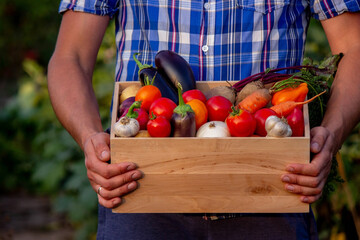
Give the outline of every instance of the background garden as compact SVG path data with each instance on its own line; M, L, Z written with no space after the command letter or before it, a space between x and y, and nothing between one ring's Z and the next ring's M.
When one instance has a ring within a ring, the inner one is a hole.
M52 236L56 239L88 239L95 238L97 218L97 200L96 195L88 183L82 153L76 144L56 119L50 104L47 90L46 67L53 50L61 17L57 12L58 1L46 0L29 1L21 0L1 0L0 5L0 160L0 239L23 239L27 236L32 239L33 233L46 239ZM349 137L341 150L339 166L339 173L346 182L334 184L335 190L324 197L313 206L317 220L321 239L358 239L360 207L360 173L360 129L359 125ZM115 54L113 25L110 25L100 50L94 75L94 85L99 103L104 127L110 126L109 111L113 86L114 58ZM309 37L306 47L306 55L316 60L320 60L329 54L328 44L318 22L314 21L310 25ZM33 202L45 202L41 214L45 213L51 216L51 220L37 225L31 220L27 223L24 219L35 219L40 213L34 206ZM18 237L22 232L27 231L23 238ZM55 231L63 235L52 235ZM19 207L28 211L18 211Z

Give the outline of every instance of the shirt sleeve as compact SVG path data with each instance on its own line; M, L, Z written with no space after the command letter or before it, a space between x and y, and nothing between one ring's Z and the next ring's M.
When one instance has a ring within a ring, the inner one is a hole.
M103 16L107 15L111 17L112 18L117 12L119 8L119 0L61 0L59 8L59 13L63 13L68 10L78 11L83 12L90 13Z
M360 0L310 0L312 14L315 19L322 20L328 19L339 15L345 12L355 12L360 11Z

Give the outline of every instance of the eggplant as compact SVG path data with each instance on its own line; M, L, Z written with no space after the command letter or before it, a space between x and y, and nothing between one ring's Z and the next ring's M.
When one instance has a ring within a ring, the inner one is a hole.
M196 135L196 129L195 116L194 112L186 112L186 114L184 115L174 113L171 119L172 131L172 132L171 136L176 137L195 137Z
M195 137L196 135L196 127L195 114L193 110L190 105L184 103L184 101L182 97L182 90L181 85L182 84L178 83L178 87L179 105L173 110L173 114L170 123L171 121L172 131L171 136L176 137Z
M150 80L154 78L155 75L155 78L152 85L157 87L160 91L162 96L170 99L176 103L177 105L178 103L178 99L176 91L173 85L172 87L168 82L164 80L160 74L161 73L158 73L156 69L152 67L153 68L146 68L142 69L139 73L139 79L142 85L146 85L144 84L146 77Z
M155 64L158 71L167 82L172 85L177 86L179 82L182 87L183 92L197 88L196 87L196 83L195 79L194 74L190 66L186 60L178 54L172 51L168 50L161 50L156 54L155 59Z
M162 97L165 97L170 99L176 103L177 105L178 103L177 90L176 86L168 83L157 70L157 69L150 65L144 64L144 65L140 63L136 57L139 53L134 53L133 57L139 68L139 70L138 74L139 80L144 87L146 80L147 79L151 81L155 76L155 78L153 82L153 86L155 86L160 90Z
M126 110L130 108L130 107L135 101L135 97L130 97L126 99L119 105L118 113L118 117L122 117L126 114Z

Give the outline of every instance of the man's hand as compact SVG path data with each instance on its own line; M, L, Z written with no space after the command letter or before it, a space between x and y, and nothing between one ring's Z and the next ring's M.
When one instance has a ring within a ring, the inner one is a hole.
M86 141L84 145L85 163L87 170L87 175L93 189L98 195L98 200L101 205L108 208L113 208L117 206L121 203L121 196L130 192L137 188L137 184L136 180L140 179L142 175L140 171L136 170L137 166L133 163L128 162L124 162L117 164L109 164L110 156L110 147L109 149L110 139L109 134L101 132L90 136ZM101 188L99 192L99 187Z
M311 130L311 139L310 150L314 155L310 164L290 164L285 168L289 173L282 175L281 179L285 184L285 189L290 192L299 194L302 202L309 203L313 203L321 197L323 188L325 184L330 171L332 158L334 154L335 144L334 136L324 127L316 127Z

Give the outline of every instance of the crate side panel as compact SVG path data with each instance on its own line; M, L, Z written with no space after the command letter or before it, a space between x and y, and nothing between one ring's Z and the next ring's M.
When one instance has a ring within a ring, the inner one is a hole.
M309 163L308 140L299 138L297 139L278 139L252 138L204 139L192 139L180 138L168 140L169 139L137 139L133 138L131 139L116 139L111 143L112 155L112 162L132 161L137 163L140 169L147 173L181 174L194 173L210 174L215 173L274 173L279 174L284 171L286 164L295 162L298 163Z

